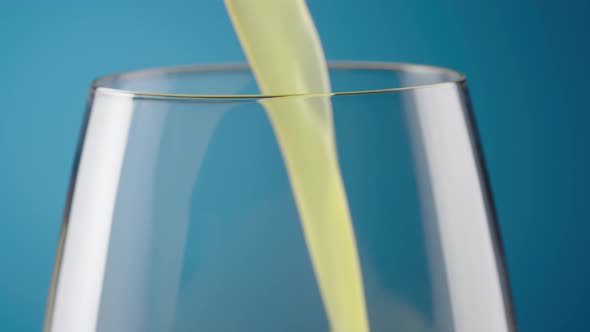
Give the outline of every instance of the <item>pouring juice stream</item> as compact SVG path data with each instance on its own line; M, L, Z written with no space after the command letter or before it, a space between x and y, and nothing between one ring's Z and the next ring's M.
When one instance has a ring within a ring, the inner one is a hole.
M331 103L329 97L309 96L310 97L290 96L262 100L281 150L302 224L303 231L320 292L332 331L338 332L347 331L364 332L369 330L362 277L354 232L344 186L340 172L336 148ZM304 0L225 0L226 7L261 91L266 94L330 93L328 70L319 38Z

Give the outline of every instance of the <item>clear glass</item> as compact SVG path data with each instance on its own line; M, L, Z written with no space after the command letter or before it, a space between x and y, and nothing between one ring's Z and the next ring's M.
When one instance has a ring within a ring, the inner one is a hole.
M314 274L282 155L262 102L279 96L260 95L248 66L236 64L166 68L118 74L98 79L92 86L64 219L44 331L60 332L239 331L326 331L330 328ZM334 62L329 65L333 94L290 95L291 99L332 101L338 159L353 221L371 331L503 332L516 330L495 217L463 75L447 69L396 63Z

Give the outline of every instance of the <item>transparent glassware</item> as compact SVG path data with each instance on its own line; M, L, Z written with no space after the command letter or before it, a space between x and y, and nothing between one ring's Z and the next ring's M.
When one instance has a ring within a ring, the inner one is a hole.
M259 95L248 65L230 64L152 69L106 76L93 82L71 182L46 315L45 332L234 331L329 331L330 327L314 275L283 158L262 102L279 96ZM329 99L332 104L338 159L353 222L371 331L424 331L493 332L516 331L496 220L463 75L449 69L409 64L362 62L331 62L330 71L333 94L292 95L288 98L314 100Z

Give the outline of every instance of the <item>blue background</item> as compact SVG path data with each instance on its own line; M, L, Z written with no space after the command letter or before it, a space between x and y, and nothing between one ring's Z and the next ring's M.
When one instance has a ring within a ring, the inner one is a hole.
M588 331L590 308L590 252L586 241L590 233L589 186L590 111L585 100L590 87L589 1L480 0L476 1L399 0L391 1L368 0L363 2L343 0L339 1L309 1L329 58L408 61L453 67L467 73L500 220L521 331ZM171 1L159 4L104 0L92 4L40 2L18 5L2 0L0 11L0 331L40 331L68 181L89 83L95 76L110 72L163 65L244 60L221 1Z

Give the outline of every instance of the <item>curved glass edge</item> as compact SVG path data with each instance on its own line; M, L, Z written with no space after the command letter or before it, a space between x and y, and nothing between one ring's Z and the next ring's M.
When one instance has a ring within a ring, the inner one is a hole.
M254 100L283 97L327 97L349 95L372 94L413 90L455 84L461 85L466 83L466 75L449 68L427 65L407 63L364 61L329 61L329 67L332 69L375 70L443 74L449 75L451 79L436 83L420 85L413 85L391 88L347 91L339 91L327 93L311 93L261 94L186 94L164 93L118 89L108 87L106 82L120 77L135 78L148 77L152 75L194 72L249 70L249 66L245 63L234 63L202 64L144 69L123 72L102 76L94 80L91 85L91 93L99 92L110 95L124 95L142 99L217 99L226 101L233 100L239 101L248 100Z

